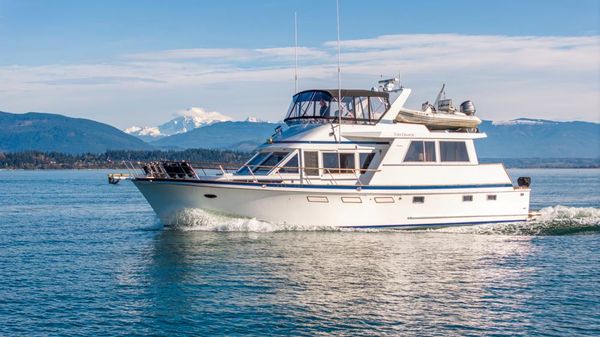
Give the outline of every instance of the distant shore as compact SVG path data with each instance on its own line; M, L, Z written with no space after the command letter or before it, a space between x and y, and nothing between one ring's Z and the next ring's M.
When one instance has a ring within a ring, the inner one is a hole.
M251 157L253 153L224 150L192 149L181 151L110 151L100 154L70 154L55 152L44 152L32 151L4 153L0 152L0 169L19 169L32 170L55 169L118 169L127 170L124 161L143 162L163 160L185 160L191 162L242 164ZM600 168L600 158L482 158L479 163L502 163L508 168L578 168L582 169L593 168Z
M117 169L128 170L123 162L144 162L166 160L185 160L191 162L199 162L242 163L251 157L251 153L225 150L195 149L180 151L132 151L120 150L110 151L100 154L69 154L57 152L46 152L32 151L0 153L0 169L19 169L32 170L55 169Z

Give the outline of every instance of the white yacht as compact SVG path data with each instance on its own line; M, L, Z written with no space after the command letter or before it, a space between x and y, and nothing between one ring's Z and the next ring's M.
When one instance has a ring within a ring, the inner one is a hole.
M285 119L286 129L278 128L247 163L230 173L220 165L215 175L205 175L205 167L184 162L157 162L144 165L144 173L135 175L132 180L164 223L169 224L177 221L178 215L190 208L239 217L253 218L277 224L285 224L366 228L390 227L406 229L526 221L529 215L530 179L523 176L515 187L502 164L479 164L474 141L487 136L473 127L474 108L470 101L464 102L458 112L449 100L436 100L437 107L424 103L422 113L428 121L420 120L419 111L403 108L411 89L401 87L396 89L396 80L388 80L378 90L307 90L295 94Z

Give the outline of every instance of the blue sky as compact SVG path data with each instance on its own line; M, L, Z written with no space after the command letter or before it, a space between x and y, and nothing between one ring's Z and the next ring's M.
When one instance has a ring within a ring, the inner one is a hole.
M280 119L293 90L293 13L298 12L300 55L300 88L335 86L335 1L149 1L60 1L0 0L0 110L17 112L46 111L98 120L122 127L137 124L155 125L170 119L173 114L190 107L200 107L242 119L249 115L272 120ZM382 75L389 76L400 71L404 85L414 88L412 104L419 107L421 100L432 99L442 82L447 83L449 96L474 100L484 118L499 120L523 116L565 120L572 119L600 121L600 0L558 1L367 1L340 0L343 86L370 88Z

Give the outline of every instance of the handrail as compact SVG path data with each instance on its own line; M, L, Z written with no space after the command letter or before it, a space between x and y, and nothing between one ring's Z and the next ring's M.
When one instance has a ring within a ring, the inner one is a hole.
M374 169L354 168L333 168L321 167L299 166L285 166L285 168L294 169L300 169L307 170L305 169L322 170L332 170L341 171L344 173L352 174L355 172L378 172L382 170L378 169ZM260 168L268 168L272 169L277 168L284 168L280 165L252 165L253 169ZM243 165L235 167L235 171L245 167L252 171L249 165L243 164ZM202 169L203 167L187 162L195 168ZM226 169L225 166L219 166L214 169ZM351 172L343 172L344 171L353 171Z
M180 179L201 179L196 170L200 169L207 176L204 168L185 161L157 161L144 163L137 162L138 165L143 165L143 169L131 161L123 161L123 163L133 177L163 178L168 177ZM338 185L339 180L348 180L347 176L339 176L346 174L352 174L358 187L362 187L363 183L360 179L360 175L369 172L379 172L379 169L349 168L333 168L321 167L299 166L287 166L284 168L303 170L307 169L316 170L322 170L323 174L317 179L330 181L333 184ZM277 177L282 181L296 178L284 176L286 175L278 170L284 167L280 165L266 166L268 165L251 165L243 164L240 168L236 166L236 170L246 168L249 174L243 174L251 177L252 182L256 183L262 180L269 180ZM277 169L276 174L270 174L257 176L253 171L257 168L268 168L271 173L273 169ZM220 170L224 176L228 170L221 165L213 166L215 170ZM314 184L308 176L301 180L301 184ZM141 175L136 173L141 170ZM296 174L300 174L299 170ZM175 166L175 171L172 170Z

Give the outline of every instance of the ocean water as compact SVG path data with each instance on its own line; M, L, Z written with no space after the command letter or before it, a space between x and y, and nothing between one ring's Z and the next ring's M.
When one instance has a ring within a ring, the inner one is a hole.
M537 221L524 224L488 225L420 231L338 231L325 228L284 228L254 220L215 217L201 212L190 214L189 224L165 229L130 181L108 186L105 171L0 171L0 336L129 335L227 335L340 335L349 336L396 335L595 336L600 335L600 170L539 170L510 170L511 177L532 176L532 207L543 214Z

